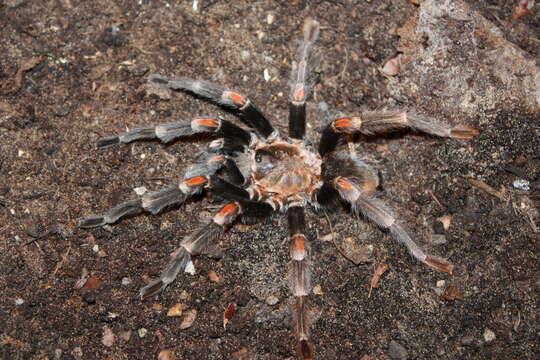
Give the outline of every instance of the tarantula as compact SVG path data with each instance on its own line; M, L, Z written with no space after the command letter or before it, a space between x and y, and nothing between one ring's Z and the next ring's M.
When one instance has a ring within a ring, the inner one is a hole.
M101 215L81 219L79 227L92 228L114 223L124 217L145 211L155 215L170 205L180 205L191 196L205 190L225 200L225 204L212 220L184 239L159 277L140 290L141 297L153 296L167 287L186 266L193 255L200 255L217 242L220 237L240 216L267 217L275 211L285 214L288 221L290 244L290 288L295 301L292 307L297 356L302 359L312 359L313 347L309 340L310 319L306 299L311 290L310 273L310 246L306 234L304 207L310 205L317 209L332 205L338 198L350 204L352 212L372 221L406 246L413 257L437 270L452 273L453 265L443 259L427 254L415 243L390 209L373 195L378 185L378 178L370 166L341 149L344 135L357 134L373 135L407 127L441 137L469 139L479 134L476 129L466 126L451 127L442 123L433 121L415 113L402 111L372 112L334 119L324 129L317 148L306 138L306 100L315 83L315 71L320 59L319 50L314 46L319 34L319 22L307 18L303 28L303 39L299 43L296 60L292 66L289 102L289 136L281 135L247 96L209 82L184 78L171 79L158 75L151 75L148 80L154 86L189 92L223 106L234 112L249 130L221 118L196 118L190 122L181 121L134 129L124 133L99 139L98 148L140 140L157 139L165 143L200 133L216 134L216 139L209 143L205 160L188 169L181 181L166 188L120 204Z

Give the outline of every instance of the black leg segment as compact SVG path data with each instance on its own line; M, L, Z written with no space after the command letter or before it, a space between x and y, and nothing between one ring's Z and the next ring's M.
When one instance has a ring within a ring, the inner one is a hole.
M301 139L305 136L306 122L306 108L305 103L299 104L291 103L289 107L289 137L297 139Z

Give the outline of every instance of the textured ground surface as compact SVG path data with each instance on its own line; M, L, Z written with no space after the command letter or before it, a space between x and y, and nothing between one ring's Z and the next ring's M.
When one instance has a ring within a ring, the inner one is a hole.
M287 82L293 45L305 15L315 16L322 23L320 46L324 54L320 79L309 108L310 134L316 138L325 107L347 113L365 109L408 107L418 109L433 117L479 127L483 133L471 141L441 140L409 132L359 142L356 147L377 167L382 179L381 197L399 213L422 245L456 264L454 276L434 272L411 259L400 245L372 226L350 216L344 209L329 214L338 245L349 253L373 246L370 262L356 266L340 255L329 236L330 228L324 215L307 212L314 252L314 280L319 293L312 296L312 306L319 312L312 331L318 359L358 359L367 354L373 359L539 359L540 295L538 212L539 191L540 11L511 22L514 1L428 1L333 1L243 2L199 1L195 12L190 1L63 1L2 0L0 7L0 225L0 358L5 359L156 359L159 353L182 359L290 359L294 357L287 304L287 234L283 217L277 214L266 223L234 228L223 238L221 259L201 257L195 261L196 275L183 274L164 294L142 302L137 298L138 289L157 275L178 242L212 214L218 205L205 198L157 216L137 216L106 229L87 231L76 229L76 220L135 196L134 188L157 189L179 178L204 145L200 142L187 141L165 146L155 143L141 143L96 151L96 138L134 126L212 114L230 115L207 103L184 94L172 93L169 100L148 94L144 79L150 72L209 79L249 93L283 131L287 122ZM179 302L198 313L191 327L182 329L185 317L167 317L167 309ZM401 53L402 71L395 77L386 77L379 69ZM389 269L368 298L369 284L377 263L386 263ZM238 312L225 332L222 325L223 310L230 303L238 303ZM515 189L513 182L527 180L530 190ZM76 282L85 274L91 279L79 290ZM437 218L452 219L446 231ZM210 281L209 273L215 272L220 281Z

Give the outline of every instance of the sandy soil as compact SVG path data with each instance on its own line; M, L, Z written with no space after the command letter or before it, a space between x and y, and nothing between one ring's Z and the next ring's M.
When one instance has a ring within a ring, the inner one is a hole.
M331 239L329 223L323 213L307 212L314 253L314 283L318 292L310 298L315 315L312 333L318 359L468 359L540 359L540 304L539 223L540 10L512 22L511 15L516 1L411 1L199 1L195 12L192 1L53 1L1 0L0 5L0 243L0 358L5 359L158 359L262 359L294 359L288 308L286 222L280 213L263 223L233 227L222 240L220 253L195 259L196 275L183 274L163 294L141 302L137 290L156 276L181 239L209 217L219 205L205 196L157 216L136 216L104 229L78 230L77 219L100 212L135 195L134 188L156 190L178 179L203 148L205 141L182 141L166 146L150 141L96 151L96 138L140 125L172 121L200 115L233 116L208 103L183 93L153 95L146 85L146 76L152 72L211 80L248 93L282 131L287 130L287 84L293 45L305 16L315 16L322 24L320 47L323 54L319 80L308 110L310 136L316 140L323 120L337 111L348 113L366 109L413 108L449 123L476 126L482 133L471 141L438 139L408 131L357 141L357 150L377 168L382 180L380 195L417 236L419 244L455 263L454 275L441 274L416 262L387 234L348 213L346 207L329 213L337 245L350 255L369 248L368 261L355 265L341 255ZM402 66L398 76L385 76L379 69L400 53ZM368 297L370 280L379 262L390 267ZM223 311L232 302L238 309L227 329L223 330ZM179 302L186 307L181 317L167 316L168 310ZM186 329L186 313L196 313L195 321Z

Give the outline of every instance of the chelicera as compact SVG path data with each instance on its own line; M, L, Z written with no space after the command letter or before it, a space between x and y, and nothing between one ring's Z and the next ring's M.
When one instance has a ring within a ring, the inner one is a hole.
M289 136L280 134L268 119L247 96L206 81L183 78L172 79L159 75L151 75L148 80L154 86L189 92L232 110L247 127L241 127L225 119L202 117L188 122L182 121L137 128L124 133L99 139L98 148L140 140L157 139L165 143L200 133L214 134L215 139L208 145L204 159L187 170L181 181L166 188L120 204L103 214L82 219L79 225L83 228L92 228L114 223L124 217L146 211L155 214L172 205L180 205L192 195L206 190L226 202L210 221L195 232L186 236L158 278L140 289L141 297L153 296L165 289L188 264L192 256L202 254L216 245L224 231L242 216L265 218L277 211L287 216L290 242L290 286L294 302L292 309L294 334L297 340L296 350L299 359L313 358L313 346L309 338L310 314L307 298L311 291L310 266L310 247L306 232L304 208L310 206L318 209L331 206L340 200L349 203L352 212L373 222L405 246L413 257L436 270L452 273L453 265L445 260L426 253L413 241L411 235L400 223L392 210L374 195L379 178L369 165L344 149L344 135L356 134L373 135L407 127L440 137L469 139L479 134L476 129L466 126L451 126L427 118L417 113L404 111L368 112L334 119L325 126L317 146L313 146L306 135L306 101L315 83L315 71L320 58L315 42L319 35L319 22L307 18L303 28L303 39L299 44L290 79L289 114Z

